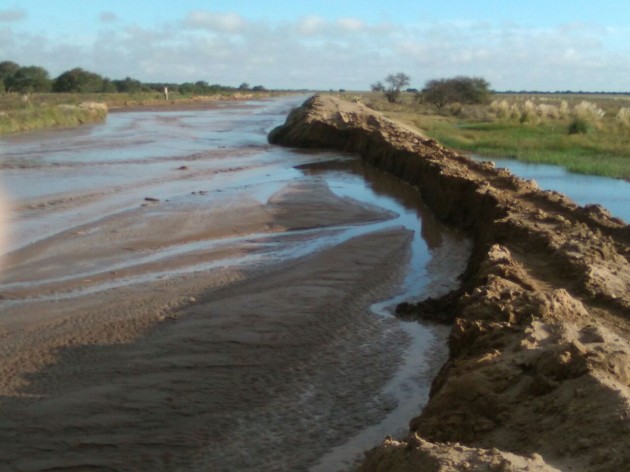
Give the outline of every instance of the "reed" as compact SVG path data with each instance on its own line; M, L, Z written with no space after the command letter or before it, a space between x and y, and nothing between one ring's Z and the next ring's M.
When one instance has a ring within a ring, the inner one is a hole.
M38 129L56 127L72 127L84 124L101 122L107 117L107 106L103 104L94 102L86 102L78 105L56 105L46 104L32 105L0 111L0 134L7 134Z

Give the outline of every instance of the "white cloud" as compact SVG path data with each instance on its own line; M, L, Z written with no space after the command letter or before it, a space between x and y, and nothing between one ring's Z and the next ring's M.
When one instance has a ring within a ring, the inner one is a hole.
M310 36L318 34L324 32L326 28L326 21L322 18L318 16L310 16L302 18L298 21L296 29L302 35L306 36Z
M0 10L0 22L15 22L20 21L26 18L26 12L21 9L15 8L13 9L8 9Z
M112 12L108 11L103 11L105 12L101 12L99 16L99 20L104 23L113 23L118 21L119 20L118 15Z
M365 28L365 24L361 20L354 18L342 18L337 21L337 23L342 30L349 32L357 32L362 30Z
M191 12L180 20L150 28L134 26L112 30L112 24L104 25L93 41L76 44L60 38L49 38L17 31L13 26L0 29L0 57L23 64L37 64L47 68L53 76L73 67L82 67L112 78L134 77L144 81L169 81L178 82L202 80L236 86L244 81L269 87L367 89L371 83L384 78L387 74L402 71L413 77L411 86L421 88L426 80L457 75L484 76L496 89L585 90L630 90L630 66L627 49L606 46L614 39L617 44L630 44L630 32L591 25L560 25L554 28L530 28L512 23L439 22L406 27L389 23L368 24L352 17L331 22L319 16L303 17L292 22L274 23L248 20L235 13L216 13L200 10Z
M237 33L243 30L247 24L246 20L236 13L218 13L206 11L194 11L189 13L188 13L184 21L185 26L210 30L218 32L229 33Z

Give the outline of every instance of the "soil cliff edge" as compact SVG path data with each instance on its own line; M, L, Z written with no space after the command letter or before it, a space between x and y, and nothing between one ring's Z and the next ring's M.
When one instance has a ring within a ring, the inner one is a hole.
M368 471L526 471L621 471L630 464L630 227L598 206L580 207L561 194L540 190L534 181L525 181L489 163L478 163L443 147L412 128L390 120L360 103L350 103L331 96L314 96L289 115L285 124L270 132L269 142L294 147L329 148L358 153L366 162L416 187L423 200L441 220L470 234L474 248L459 289L440 299L398 306L399 316L431 319L453 324L449 340L449 359L433 383L429 404L411 420L407 438L387 439L378 447L368 452L359 470Z

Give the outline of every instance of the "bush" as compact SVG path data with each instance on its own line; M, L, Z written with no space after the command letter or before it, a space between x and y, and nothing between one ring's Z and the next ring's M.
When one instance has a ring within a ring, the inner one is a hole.
M449 103L474 104L488 103L490 95L489 84L484 78L459 76L454 78L448 79L431 80L426 83L422 91L425 102L433 104L439 110Z
M628 107L621 107L619 111L616 116L616 118L622 125L626 126L630 126L630 108Z
M583 119L592 123L599 121L605 116L605 112L595 104L587 101L583 101L576 105L573 111L574 117Z
M586 134L590 131L591 126L588 120L582 117L575 117L569 125L568 130L568 134L572 135L577 134Z

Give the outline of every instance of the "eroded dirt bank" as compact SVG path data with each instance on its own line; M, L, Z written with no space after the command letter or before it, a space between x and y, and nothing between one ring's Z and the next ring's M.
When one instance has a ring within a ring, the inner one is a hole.
M524 181L488 163L477 163L446 149L412 129L392 121L362 105L316 95L288 116L286 124L270 132L269 141L287 146L337 149L359 153L367 162L417 187L422 197L441 220L468 231L474 239L474 249L460 289L439 300L398 307L400 316L437 318L454 325L449 339L450 357L434 381L429 404L411 422L409 435L399 440L389 439L366 455L361 471L387 470L530 470L619 471L630 462L630 241L630 227L597 206L579 207L562 195L539 190L534 182Z

